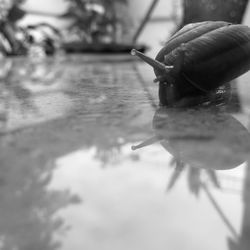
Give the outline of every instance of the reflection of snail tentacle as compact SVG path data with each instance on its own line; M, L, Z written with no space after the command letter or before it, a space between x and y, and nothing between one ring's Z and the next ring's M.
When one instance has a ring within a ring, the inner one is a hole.
M154 137L152 137L137 145L135 145L131 146L131 149L134 150L140 149L140 148L151 145L159 141L159 137L158 139L155 135Z

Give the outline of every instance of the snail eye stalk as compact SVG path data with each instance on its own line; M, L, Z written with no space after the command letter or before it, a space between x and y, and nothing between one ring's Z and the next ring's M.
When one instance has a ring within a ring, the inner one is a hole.
M151 66L156 70L169 72L169 70L173 68L173 66L168 66L152 58L151 58L140 52L135 49L132 49L131 51L131 55L136 56L138 57Z

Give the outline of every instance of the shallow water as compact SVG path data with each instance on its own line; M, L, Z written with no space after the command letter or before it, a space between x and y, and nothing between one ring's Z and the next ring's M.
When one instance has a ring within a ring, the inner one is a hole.
M226 107L184 110L158 109L157 86L152 84L153 74L151 69L127 56L106 57L92 56L57 57L41 61L31 61L26 58L10 59L2 62L2 71L0 75L0 198L0 249L53 249L68 250L127 249L138 250L185 249L189 250L202 249L216 250L237 249L250 249L250 172L248 167L250 146L249 127L249 74L244 75L237 83L233 96ZM133 150L138 145L146 140L150 145Z

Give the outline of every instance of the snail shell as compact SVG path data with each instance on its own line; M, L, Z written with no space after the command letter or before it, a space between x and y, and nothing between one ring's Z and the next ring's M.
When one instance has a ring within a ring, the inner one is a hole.
M149 64L154 68L156 79L159 83L159 97L161 105L168 105L187 97L203 95L236 78L250 69L250 27L243 25L230 23L219 21L210 21L185 25L181 30L174 34L170 40L165 45L156 56L155 60L135 50L132 50L132 55L136 55Z

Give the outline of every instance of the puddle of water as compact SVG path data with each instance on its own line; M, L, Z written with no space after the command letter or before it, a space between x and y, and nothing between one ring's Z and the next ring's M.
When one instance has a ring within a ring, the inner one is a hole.
M249 186L250 174L248 166L250 144L248 128L248 99L243 89L246 84L245 80L238 85L242 112L231 113L224 108L182 111L171 109L153 109L156 103L156 86L151 85L152 73L149 69L136 62L129 62L127 57L106 58L73 56L56 60L49 59L45 63L32 64L24 58L11 60L5 66L1 74L0 129L1 133L0 142L0 249L89 249L113 249L156 250L167 249L249 249ZM137 145L142 146L136 150L131 150Z

